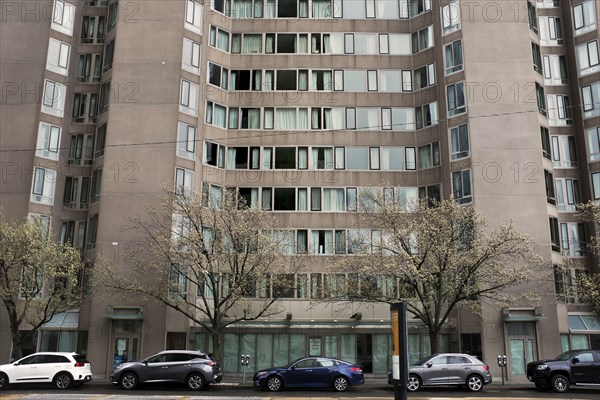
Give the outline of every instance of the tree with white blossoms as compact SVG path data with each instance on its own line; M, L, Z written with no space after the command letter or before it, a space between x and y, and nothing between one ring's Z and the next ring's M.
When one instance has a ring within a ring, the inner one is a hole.
M488 230L487 223L476 211L474 205L459 205L452 199L432 203L403 204L372 192L362 202L364 212L359 217L359 225L381 233L370 236L370 249L348 259L338 267L355 276L347 284L348 296L354 301L364 301L393 303L401 299L407 303L408 311L422 321L428 329L432 353L440 351L439 333L457 306L470 307L476 311L478 303L472 300L492 299L497 304L508 304L519 300L519 292L506 290L526 283L531 277L532 266L542 264L529 237L518 231L512 222L506 222L493 231ZM355 248L361 244L349 243ZM373 241L373 237L382 239Z
M594 255L594 267L591 271L577 275L576 280L578 298L582 302L591 303L594 313L600 318L600 270L598 264L598 257L600 257L600 237L596 236L590 236L586 245L587 250ZM590 202L578 205L578 216L582 221L595 223L596 230L600 223L600 205ZM579 262L573 259L571 259L566 263L573 267L579 267Z
M7 221L0 210L0 299L6 309L13 347L12 358L17 360L23 356L22 345L28 342L38 329L51 320L55 314L77 308L81 305L82 296L77 278L84 268L79 251L67 244L63 245L53 240L48 231L48 227L43 225L39 219L33 219L22 222Z
M282 291L293 290L293 275L300 266L301 258L289 255L285 240L287 231L276 229L276 221L271 215L257 208L249 208L236 190L223 190L217 195L201 195L187 191L166 189L159 207L149 208L145 216L131 218L126 223L126 228L134 230L139 238L129 255L130 265L125 269L102 260L95 273L96 280L106 288L129 295L133 293L158 302L179 312L206 330L212 338L213 352L217 359L222 359L223 334L227 327L240 322L269 317L284 311L278 300Z

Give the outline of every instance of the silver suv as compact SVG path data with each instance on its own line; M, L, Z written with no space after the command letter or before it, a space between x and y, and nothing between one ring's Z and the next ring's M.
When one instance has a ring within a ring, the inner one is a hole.
M453 353L444 353L431 355L410 366L409 371L408 390L412 392L417 390L422 386L442 386L446 385L463 386L473 392L477 392L481 390L485 384L491 383L492 377L488 365L487 365L475 357L467 354Z
M115 385L119 385L124 389L133 389L142 383L153 382L178 382L185 383L190 390L199 390L204 389L211 383L219 383L222 379L220 364L209 354L196 351L176 350L170 350L161 352L140 361L123 363L115 367L111 373L109 379Z

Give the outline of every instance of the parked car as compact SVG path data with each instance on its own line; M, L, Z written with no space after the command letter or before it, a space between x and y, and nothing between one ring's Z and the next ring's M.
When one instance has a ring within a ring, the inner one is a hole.
M305 357L296 360L282 367L276 367L260 370L255 372L253 378L255 387L265 389L272 391L278 391L284 388L327 388L331 387L340 392L345 391L351 386L364 384L364 374L361 366L337 359L326 357Z
M570 385L577 384L600 384L600 350L576 350L564 352L552 360L544 360L527 363L527 378L534 383L538 390L544 390L551 389L556 392L563 393L569 390Z
M52 383L59 389L66 389L80 386L84 383L92 380L91 366L84 356L76 353L62 352L38 352L20 359L10 364L0 365L0 389L4 389L8 385L23 383Z
M109 379L115 385L119 385L124 389L131 390L144 383L155 382L176 382L185 383L190 390L198 390L205 389L210 383L219 383L222 379L221 365L209 354L196 351L175 350L163 351L139 361L128 362L117 365L110 374Z
M480 391L484 385L491 383L492 377L488 366L474 356L466 354L456 353L444 353L442 354L434 354L423 359L409 367L409 376L407 389L411 392L417 391L422 386L465 386L469 391L476 392ZM390 370L388 373L388 382L392 384L392 374Z

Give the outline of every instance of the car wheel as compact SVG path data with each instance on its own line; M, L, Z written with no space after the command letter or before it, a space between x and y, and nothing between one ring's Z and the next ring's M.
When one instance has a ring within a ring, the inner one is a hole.
M130 390L136 388L138 384L138 379L137 375L131 372L125 372L121 377L119 381L120 385L123 389Z
M561 374L556 374L558 375L554 375L551 379L551 386L554 391L559 393L563 393L567 391L568 391L570 385L569 381L567 377Z
M476 392L480 391L483 387L484 383L482 378L478 375L469 375L466 381L466 386L468 390L472 392Z
M343 392L343 391L347 390L350 385L348 379L344 376L339 376L334 379L333 384L334 389L339 392Z
M283 387L283 382L281 378L277 376L272 376L267 379L266 384L267 389L274 392L277 391L281 390Z
M73 380L70 374L65 372L60 372L62 373L57 374L54 379L54 385L59 389L68 389L72 384Z
M407 387L408 391L413 392L417 391L420 387L421 386L421 382L419 377L415 375L410 375L408 381Z
M192 373L187 377L186 382L187 387L191 390L200 390L204 388L206 384L205 379L203 375L199 373Z
M5 388L8 386L9 380L8 376L6 374L2 373L0 373L0 390Z
M546 391L548 390L548 386L549 385L538 382L535 382L535 384L536 388L540 391Z

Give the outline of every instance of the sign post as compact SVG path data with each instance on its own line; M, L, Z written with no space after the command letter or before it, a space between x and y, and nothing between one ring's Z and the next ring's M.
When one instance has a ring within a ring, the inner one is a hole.
M392 373L392 377L394 385L394 400L407 400L408 368L408 339L407 316L407 306L405 302L391 304L390 308L391 314L391 321L393 340L393 347L392 360L393 366Z

